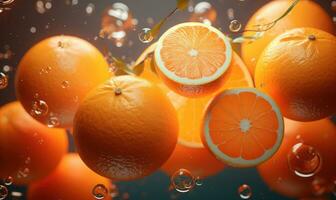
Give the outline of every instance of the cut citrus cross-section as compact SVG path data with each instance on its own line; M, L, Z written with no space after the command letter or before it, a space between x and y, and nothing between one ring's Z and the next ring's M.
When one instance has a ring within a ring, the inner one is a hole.
M229 41L222 32L213 27L200 23L190 22L188 23L182 23L171 28L159 39L155 53L155 62L157 66L159 74L164 81L171 89L184 96L193 97L203 96L217 90L222 84L222 82L226 80L224 75L230 65L232 56L232 49Z
M203 142L218 159L232 166L239 167L250 167L255 166L267 160L278 150L283 138L284 127L283 118L279 109L275 102L268 96L264 93L254 88L239 88L235 89L226 90L215 97L208 106L203 121L203 131L202 138Z

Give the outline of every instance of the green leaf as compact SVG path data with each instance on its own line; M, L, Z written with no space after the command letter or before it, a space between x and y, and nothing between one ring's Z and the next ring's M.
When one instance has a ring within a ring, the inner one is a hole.
M180 10L185 10L188 6L190 0L177 0L177 8Z

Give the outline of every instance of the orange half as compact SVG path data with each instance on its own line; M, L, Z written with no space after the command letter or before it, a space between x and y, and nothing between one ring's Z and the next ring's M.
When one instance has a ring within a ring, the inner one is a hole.
M229 67L232 57L232 49L229 40L224 34L214 27L200 23L192 22L178 24L165 32L158 42L154 55L159 74L160 74L166 84L173 90L185 96L192 97L202 96L211 92L220 87L223 76Z
M232 166L239 167L250 167L255 166L269 159L278 149L283 139L284 125L283 119L280 110L274 101L266 94L254 88L240 88L227 90L218 94L211 102L208 106L203 121L203 131L202 138L203 142L218 159Z

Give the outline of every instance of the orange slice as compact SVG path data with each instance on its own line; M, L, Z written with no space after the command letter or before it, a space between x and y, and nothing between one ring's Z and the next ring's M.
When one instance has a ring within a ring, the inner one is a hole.
M203 131L202 138L203 142L218 159L232 166L239 167L250 167L255 166L269 159L278 149L283 139L284 125L283 119L280 110L274 101L266 94L254 88L239 88L227 90L216 95L207 108L203 121Z
M154 55L158 73L169 88L184 96L191 97L199 97L211 93L219 88L226 79L224 75L228 69L232 58L232 49L228 38L224 36L224 34L215 28L201 23L191 22L176 25L165 32L158 42Z

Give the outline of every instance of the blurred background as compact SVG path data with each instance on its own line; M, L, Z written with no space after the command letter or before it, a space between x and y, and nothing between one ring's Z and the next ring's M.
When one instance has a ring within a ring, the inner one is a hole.
M0 72L6 72L9 79L8 87L0 91L0 105L15 100L14 79L16 67L24 53L33 45L44 38L56 35L75 35L87 40L101 50L105 55L109 54L121 58L130 64L135 61L140 54L149 44L142 43L138 38L138 34L143 28L151 27L175 8L176 4L175 0L73 0L16 0L8 6L0 8ZM287 198L271 191L263 182L255 169L241 169L225 168L225 170L216 176L203 180L201 185L186 193L180 193L169 189L170 182L169 177L159 172L142 180L129 182L117 182L118 190L117 199L147 199L151 200L182 199L224 199L237 200L241 198L237 191L241 185L246 184L250 186L252 191L251 199L262 200L286 200ZM251 15L260 7L268 1L262 0L211 0L205 1L193 0L187 11L176 13L164 26L162 32L173 25L192 20L211 24L227 34L231 34L229 30L229 24L231 20L236 19L244 26ZM319 0L318 2L330 15L336 23L336 13L332 7L332 0ZM9 190L17 190L24 193L26 189L11 186ZM117 11L113 18L107 14L112 10ZM111 23L117 25L111 30Z

